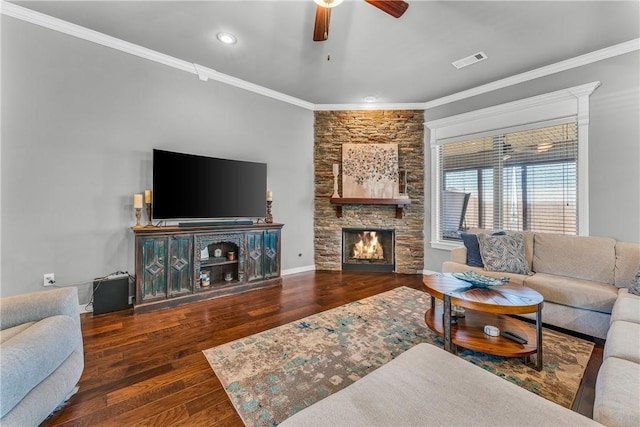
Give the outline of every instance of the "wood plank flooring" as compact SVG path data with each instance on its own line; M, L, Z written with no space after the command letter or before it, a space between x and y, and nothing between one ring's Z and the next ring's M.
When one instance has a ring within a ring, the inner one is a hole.
M85 355L85 369L79 384L80 391L70 399L66 406L44 422L43 426L117 426L138 425L161 426L243 426L220 383L205 359L202 350L281 325L309 315L401 286L422 289L422 276L387 273L350 273L318 271L285 276L282 287L270 288L154 312L135 315L129 310L95 316L88 314L81 315ZM602 346L598 345L594 353L574 405L576 411L591 417L596 374L602 360Z

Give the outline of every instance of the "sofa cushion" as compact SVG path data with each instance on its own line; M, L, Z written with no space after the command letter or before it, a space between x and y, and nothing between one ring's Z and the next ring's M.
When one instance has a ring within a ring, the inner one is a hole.
M480 249L478 241L477 234L469 233L461 233L461 237L466 248L466 264L470 266L479 267L484 267L484 266L480 252ZM504 235L507 233L504 231L500 231L490 234L494 236L499 235Z
M597 376L593 415L594 420L607 426L640 426L640 409L638 403L640 399L640 375L638 375L639 364L614 357L609 357L603 361Z
M17 335L36 323L35 321L31 322L28 322L9 328L0 331L0 344L8 340L14 336Z
M0 394L0 416L4 416L36 386L54 372L69 356L78 347L79 339L78 329L73 319L65 315L56 315L42 320L16 335L1 344L2 357L0 359L0 367L2 380Z
M610 327L610 321L611 315L607 313L603 313L559 304L546 300L543 305L542 314L543 323L552 325L604 340ZM526 318L535 319L535 313L518 315Z
M632 294L628 292L628 288L622 288L618 290L618 299L624 299L626 298L638 301L640 302L640 296Z
M77 385L82 374L84 366L83 352L76 349L71 354L53 373L33 389L9 412L0 420L0 424L4 427L15 426L37 426L41 424L46 425L43 421L74 394L79 390Z
M484 265L487 271L496 271L520 274L529 274L531 273L525 257L524 242L524 238L522 234L517 234L502 236L492 236L480 234L478 240Z
M594 421L569 409L556 404L437 347L423 343L415 346L356 382L308 407L282 422L280 426L443 426L578 426L597 425Z
M66 315L70 317L75 321L77 329L80 329L78 290L74 287L63 287L53 289L12 296L0 298L0 312L3 314L0 317L0 329L5 329L29 322L36 321L55 315Z
M614 284L615 252L616 241L610 238L578 236L570 236L540 233L536 233L534 239L533 270L537 273L545 273L611 284Z
M621 242L617 242L615 246L615 251L616 257L614 273L615 285L620 288L623 288L631 286L635 274L638 272L640 264L640 243Z
M559 304L595 311L606 313L611 313L618 294L618 290L615 286L591 281L571 278L542 273L538 273L525 279L524 284L542 294L545 300Z
M620 321L630 322L640 324L640 297L628 293L627 289L620 289L618 293L618 297L614 305L611 315L611 322Z
M640 324L618 320L612 323L607 335L606 344L604 350L603 358L613 357L628 360L635 363L640 363ZM640 376L640 365L638 365L638 373Z

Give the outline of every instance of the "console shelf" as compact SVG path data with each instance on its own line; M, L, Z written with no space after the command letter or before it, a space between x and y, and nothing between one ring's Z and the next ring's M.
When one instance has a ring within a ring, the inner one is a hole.
M336 206L336 215L338 218L342 217L342 205L396 205L396 218L401 219L403 216L403 210L405 206L411 204L410 198L335 198L330 198L330 203Z
M234 264L238 264L238 260L228 260L223 258L219 260L210 260L212 259L204 260L200 259L200 265L201 267L210 266L216 266Z
M281 284L280 269L280 245L282 224L257 224L190 227L148 227L133 229L135 236L136 269L134 314L248 291ZM221 256L200 259L207 253ZM231 260L228 252L234 252L235 256Z

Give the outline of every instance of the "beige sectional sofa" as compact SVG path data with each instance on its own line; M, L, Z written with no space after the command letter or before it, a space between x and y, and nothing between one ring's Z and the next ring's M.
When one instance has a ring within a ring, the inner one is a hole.
M640 297L627 292L640 265L640 244L618 242L613 239L590 237L571 237L526 233L524 240L526 258L533 275L492 272L466 266L466 252L464 248L454 250L450 261L444 263L443 272L462 272L472 270L494 277L509 276L513 281L538 290L546 298L542 321L568 329L606 339L603 363L597 378L593 420L544 399L430 344L419 344L348 387L310 406L282 422L280 426L385 426L462 425L485 426L508 425L573 425L640 426Z
M599 338L606 338L602 365L598 373L593 419L607 426L640 426L640 297L627 292L640 266L640 244L617 241L611 238L555 235L536 233L524 233L525 256L533 275L525 275L486 271L482 268L467 266L466 248L462 247L452 251L450 261L443 262L443 272L462 272L472 270L484 275L495 277L507 276L514 282L533 288L542 294L545 300L542 315L543 322Z
M480 267L471 267L467 265L467 249L463 247L452 250L450 260L444 262L442 268L443 272L456 272L475 271L486 276L497 277L509 277L511 282L525 285L541 293L545 300L542 315L543 322L598 338L606 338L610 323L611 313L620 289L629 287L640 264L640 244L617 241L611 238L578 236L569 236L539 233L524 233L524 244L525 258L533 275L528 275L491 271L487 271Z

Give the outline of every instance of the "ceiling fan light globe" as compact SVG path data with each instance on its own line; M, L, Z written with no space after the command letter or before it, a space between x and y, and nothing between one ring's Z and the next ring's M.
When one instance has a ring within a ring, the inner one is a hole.
M315 3L319 6L327 8L332 8L337 6L343 2L343 0L314 0Z

